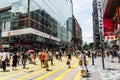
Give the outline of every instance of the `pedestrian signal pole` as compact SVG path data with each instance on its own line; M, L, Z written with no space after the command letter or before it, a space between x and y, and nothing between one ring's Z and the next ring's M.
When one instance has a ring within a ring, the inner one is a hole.
M94 65L94 51L92 51L92 65Z
M102 65L103 69L105 69L104 60L104 49L103 46L104 48L103 44L104 40L103 42L102 30L102 27L100 27L100 46L102 59Z

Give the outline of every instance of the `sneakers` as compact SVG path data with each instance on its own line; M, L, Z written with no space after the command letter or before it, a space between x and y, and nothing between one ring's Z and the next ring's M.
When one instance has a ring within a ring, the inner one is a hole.
M49 71L49 69L46 69L46 71Z
M25 69L25 67L22 68Z

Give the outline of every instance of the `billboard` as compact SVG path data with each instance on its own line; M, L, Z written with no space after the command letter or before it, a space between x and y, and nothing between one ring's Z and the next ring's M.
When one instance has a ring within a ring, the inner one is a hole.
M115 40L115 36L105 36L105 40L112 41L110 40Z
M32 34L30 33L35 34L36 34L36 35L50 39L57 41L60 41L60 39L58 39L58 38L53 36L40 31L36 30L32 28L25 28L27 29L22 29L9 31L3 31L2 33L2 37L14 36L18 35L27 34Z
M107 36L113 36L114 35L113 32L114 34L113 24L113 20L111 19L105 18L103 19L104 31L104 37Z

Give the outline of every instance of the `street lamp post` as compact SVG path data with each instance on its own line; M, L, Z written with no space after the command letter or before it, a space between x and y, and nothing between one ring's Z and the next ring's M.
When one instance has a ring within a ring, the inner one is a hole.
M102 65L103 69L105 69L104 60L104 53L103 42L102 31L102 27L100 27L100 46L102 58Z
M103 69L105 69L104 60L104 50L105 49L101 48L102 58L102 63Z
M103 22L100 22L99 28L100 30L99 29L100 35L100 46L102 58L102 65L103 69L105 69L104 60L104 54L103 41L104 43L103 38L103 33L102 35L103 27ZM98 18L103 19L103 11L101 10L103 10L101 6L100 9L100 17Z
M94 65L94 51L92 51L92 65Z

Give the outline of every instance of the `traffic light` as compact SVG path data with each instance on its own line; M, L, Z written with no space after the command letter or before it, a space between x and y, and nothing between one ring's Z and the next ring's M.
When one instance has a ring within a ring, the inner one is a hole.
M100 34L99 33L95 33L95 47L96 49L100 49Z

